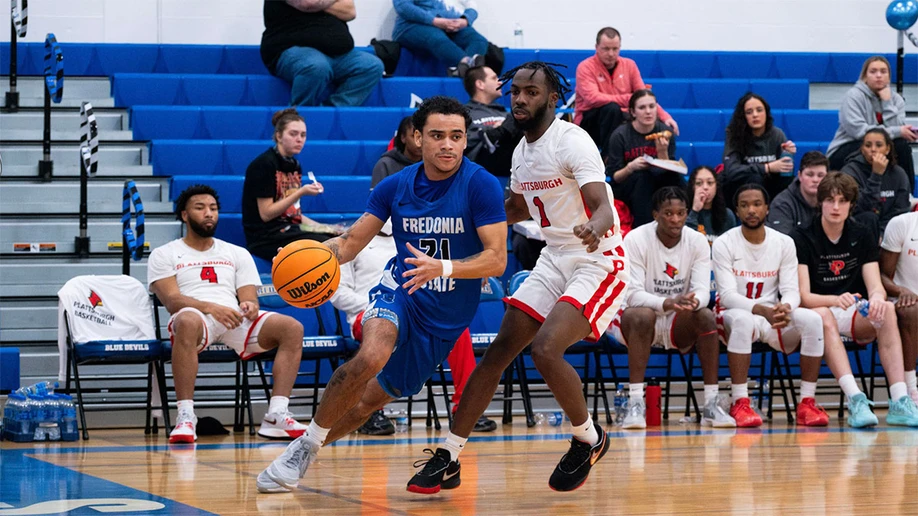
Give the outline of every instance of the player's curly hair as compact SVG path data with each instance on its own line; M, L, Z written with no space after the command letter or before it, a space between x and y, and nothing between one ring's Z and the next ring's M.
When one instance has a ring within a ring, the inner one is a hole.
M689 202L685 190L674 186L667 186L662 188L661 188L654 193L652 199L653 211L659 211L662 206L666 201L673 200L678 200L683 202L688 208Z
M188 201L194 196L199 195L211 195L216 201L218 211L220 208L220 201L218 193L213 188L208 185L202 184L196 184L186 188L186 189L181 192L175 202L175 211L176 219L182 221L181 213L186 210Z
M556 92L561 100L562 104L566 103L566 94L571 93L571 85L568 79L564 75L557 71L554 67L562 67L566 68L566 65L539 61L531 61L522 64L504 73L499 79L502 85L509 85L516 73L522 70L532 70L530 78L541 69L544 75L546 84L550 92Z

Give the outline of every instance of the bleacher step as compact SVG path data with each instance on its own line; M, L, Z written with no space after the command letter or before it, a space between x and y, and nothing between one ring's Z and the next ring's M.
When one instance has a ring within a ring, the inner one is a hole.
M94 107L110 107L96 103L104 99L113 104L110 78L106 77L71 77L65 75L64 87L61 104L52 104L56 106L66 105L79 107L82 101L90 101ZM32 76L19 76L17 82L17 90L20 94L20 105L24 107L42 106L44 97L44 78ZM0 76L0 84L4 84L4 91L8 90L9 76Z
M76 181L57 181L50 183L46 183L34 181L5 181L0 184L0 209L4 204L20 202L31 203L45 201L55 203L66 203L79 198L80 190L80 183ZM124 185L120 182L100 180L96 178L87 183L87 198L89 203L105 202L117 200L120 204ZM164 183L159 181L136 181L136 185L139 193L145 205L149 202L162 202L166 197Z
M74 253L74 239L79 233L78 221L75 217L67 220L39 221L3 220L0 224L0 254L7 255L14 254L14 243L46 243L55 245L55 250L47 253ZM122 225L120 220L91 220L86 234L91 238L90 253L108 253L108 242L120 243L122 239ZM173 219L164 217L159 220L145 220L145 239L152 249L181 236L181 225Z
M2 130L30 130L43 128L44 122L44 116L42 110L31 110L12 113L3 113L3 119ZM100 136L106 132L127 130L129 127L127 110L93 110ZM78 109L64 108L52 108L51 125L52 131L63 131L78 130L82 121Z
M8 129L5 125L0 128L0 142L38 142L43 140L43 129ZM115 141L120 142L129 142L134 141L133 131L128 130L99 131L99 139L100 143L111 142ZM78 126L71 130L51 131L51 138L52 144L60 143L79 142L81 137Z
M7 204L0 205L0 216L5 218L20 215L64 215L71 214L76 217L79 210L79 196L78 198L63 203L33 202L11 202ZM92 215L120 215L122 211L122 201L104 200L104 201L87 202L87 214ZM173 214L173 204L169 202L149 202L143 201L144 211L147 216L155 214Z
M124 165L100 164L96 178L148 178L153 176L153 168L149 165ZM36 161L27 165L11 165L4 163L2 174L2 178L34 178L38 176L38 163ZM53 173L55 179L64 177L69 178L78 178L80 174L79 164L61 163L55 162Z
M107 166L124 166L145 165L149 163L149 153L147 145L142 143L125 143L111 144L99 146L99 159L100 167ZM42 157L42 147L40 143L0 143L0 153L3 157L4 166L35 165ZM70 165L79 166L79 143L65 143L51 146L51 158L55 163L55 169L59 165Z

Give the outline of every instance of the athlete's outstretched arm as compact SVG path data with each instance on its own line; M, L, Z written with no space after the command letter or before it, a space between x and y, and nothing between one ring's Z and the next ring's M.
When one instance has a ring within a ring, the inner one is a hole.
M365 213L340 236L325 241L324 244L328 246L336 256L340 264L346 263L352 260L372 239L382 228L385 222L370 213Z
M510 225L530 219L530 215L527 204L523 195L511 191L509 197L505 200L504 205L507 218L507 224Z
M453 267L450 277L463 279L482 278L501 275L506 267L507 257L507 224L503 221L478 227L477 232L484 248L481 252L465 258L450 260ZM416 267L403 273L403 277L410 278L402 287L409 289L410 295L431 280L443 275L443 265L441 260L435 259L416 249L410 244L406 244L409 250L415 257L406 259L405 262Z
M614 217L605 182L591 182L581 186L581 192L584 200L592 215L586 224L575 226L574 234L581 239L588 252L592 252L597 249L601 239L614 225Z

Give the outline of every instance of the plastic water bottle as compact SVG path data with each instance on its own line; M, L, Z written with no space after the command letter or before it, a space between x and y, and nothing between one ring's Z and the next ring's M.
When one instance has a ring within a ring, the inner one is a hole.
M653 377L647 384L645 393L646 405L646 413L645 418L647 426L660 426L662 422L661 391L661 387L658 381Z
M68 441L75 441L78 439L77 418L76 410L70 395L61 395L61 419L60 430L61 440Z
M45 381L43 382L39 382L27 387L22 387L14 392L27 396L44 395L53 394L55 389L59 387L59 382L54 382Z
M880 328L883 324L882 322L878 322L868 318L869 310L869 300L859 297L855 305L857 311L863 318L868 320L874 328Z
M539 412L533 415L537 426L560 426L565 420L563 412L557 411L552 412Z
M33 413L29 404L29 400L20 394L14 393L9 396L8 403L13 403L13 414L15 418L7 430L7 438L12 441L17 442L22 442L31 441L33 437Z
M615 422L615 426L621 426L626 415L628 400L628 396L620 384L617 384L614 400Z
M795 154L784 149L781 154L779 159L788 158L793 162ZM781 172L779 175L783 177L793 177L794 173L793 169L788 172Z
M41 395L36 395L27 399L27 403L31 405L33 417L33 441L45 441L48 435L46 426L48 409L45 396Z
M395 415L395 425L396 433L406 433L409 428L409 420L407 412L404 410L398 410Z
M48 439L52 441L59 441L61 438L61 434L60 427L62 419L62 409L60 395L56 394L49 395L47 400L48 420L46 424Z
M517 22L514 27L514 32L513 30L514 38L514 48L520 49L524 47L524 39L523 30L522 26Z

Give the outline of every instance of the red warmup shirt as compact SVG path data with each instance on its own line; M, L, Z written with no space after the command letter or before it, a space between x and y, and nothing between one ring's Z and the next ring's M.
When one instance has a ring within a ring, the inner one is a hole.
M636 63L631 59L620 57L614 70L615 77L611 76L608 70L601 62L595 54L580 63L577 68L575 90L576 94L575 113L574 123L579 125L585 112L602 106L612 102L619 104L623 111L627 111L630 98L634 91L646 88ZM666 121L672 118L666 111L661 108L658 103L658 116L661 121Z

